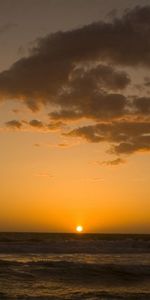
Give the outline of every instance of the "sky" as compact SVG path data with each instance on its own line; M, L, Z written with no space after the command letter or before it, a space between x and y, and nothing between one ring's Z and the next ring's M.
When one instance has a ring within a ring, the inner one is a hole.
M0 164L1 168L0 177L1 186L0 191L0 231L75 232L75 227L82 224L85 232L114 233L150 233L150 171L150 75L149 71L150 63L150 1L118 0L0 0L0 154Z

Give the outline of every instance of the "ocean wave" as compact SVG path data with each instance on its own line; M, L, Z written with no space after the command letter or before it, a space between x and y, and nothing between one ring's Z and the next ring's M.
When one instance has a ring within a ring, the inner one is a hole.
M123 293L125 294L119 293L110 293L103 291L98 291L94 292L79 292L73 293L67 296L29 296L22 294L13 297L3 293L0 293L0 299L3 300L128 300L149 300L150 298L150 293Z
M63 261L45 261L47 260L31 261L26 263L14 261L0 260L0 276L4 276L17 277L18 275L19 280L27 278L29 279L42 278L46 278L50 277L52 281L53 280L58 280L70 282L75 283L89 282L95 284L102 283L109 284L118 283L130 284L136 283L150 279L150 265L136 265L106 264L98 264Z
M121 299L138 300L150 300L150 236L146 235L81 235L53 234L13 234L0 234L0 300L83 300L117 300Z
M82 236L75 234L49 234L27 233L0 233L0 253L94 253L150 253L150 235L139 235L99 234L83 234Z

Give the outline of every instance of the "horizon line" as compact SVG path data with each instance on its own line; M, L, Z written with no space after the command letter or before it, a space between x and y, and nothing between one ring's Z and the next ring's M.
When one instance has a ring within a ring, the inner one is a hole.
M150 235L150 232L79 232L81 233L77 232L60 232L56 231L58 232L51 231L53 232L49 231L0 231L0 234L9 234L14 233L18 234L16 233L25 234L23 233L30 234L69 234L67 235L71 234L80 235L78 236L87 235L94 235L98 234L103 235Z

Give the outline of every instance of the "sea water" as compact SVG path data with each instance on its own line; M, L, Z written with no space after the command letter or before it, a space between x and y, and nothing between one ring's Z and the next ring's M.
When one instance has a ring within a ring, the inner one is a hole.
M86 299L90 300L105 299L150 299L150 235L144 235L90 234L71 234L13 233L0 233L0 300L7 299L14 299L65 300L65 299L72 300Z

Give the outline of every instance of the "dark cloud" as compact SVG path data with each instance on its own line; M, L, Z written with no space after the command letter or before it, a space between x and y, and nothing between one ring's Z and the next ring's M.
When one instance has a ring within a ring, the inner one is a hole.
M34 119L30 121L29 124L30 125L37 128L43 128L44 126L42 122L38 120Z
M146 115L144 116L150 115L150 97L142 97L134 99L133 106L135 108L135 112L139 114Z
M138 122L120 121L122 122L103 123L81 127L73 130L66 135L72 136L76 136L84 138L88 141L93 143L104 142L109 143L111 146L110 152L117 154L129 154L133 153L137 151L150 151L150 122Z
M89 94L85 95L82 94L82 88L81 88L78 95L69 95L65 97L65 101L66 101L70 102L68 106L72 107L72 109L63 109L59 111L52 112L50 115L51 119L74 120L84 118L100 120L106 120L115 118L119 118L124 115L126 114L126 98L122 95L113 93L109 94L105 92L95 92L91 97ZM73 104L73 99L76 99L76 103ZM77 90L75 90L76 94Z
M84 118L101 119L118 118L126 113L126 106L127 104L126 99L121 93L112 92L112 90L119 90L125 88L129 84L130 80L125 72L116 71L112 67L103 65L98 65L89 69L82 68L78 68L71 73L67 87L66 85L58 98L58 102L60 103L61 109L53 112L48 115L53 119L75 120L77 119Z
M35 119L28 121L24 120L20 121L16 120L12 120L5 123L6 126L10 128L16 128L22 130L24 129L29 131L34 128L34 130L42 129L42 131L55 131L61 128L65 128L65 126L67 125L60 121L54 121L50 123L43 123L43 122L36 119Z
M126 162L125 160L119 157L120 158L113 159L115 160L109 160L98 163L101 165L112 166L116 166L120 164L122 164Z
M146 87L150 87L150 78L149 77L145 77L144 80L144 84Z
M124 154L130 154L137 151L150 151L150 129L149 131L149 135L141 135L134 137L132 137L130 142L123 142L116 146L114 148L115 153Z
M78 88L82 85L83 89L88 89L89 87L94 89L103 88L116 91L119 90L126 88L126 86L130 83L130 79L126 72L115 70L115 68L111 66L102 64L96 64L85 68L85 66L77 68L71 73L70 78L70 83L73 88Z
M50 118L54 120L75 120L81 118L82 118L83 115L82 112L81 112L77 110L76 111L69 109L71 110L67 109L63 109L59 111L55 111L51 113L49 113Z
M22 127L22 123L20 121L16 120L13 120L9 121L5 123L7 127L12 128L20 129Z
M66 32L59 32L48 36L39 40L37 46L33 49L28 57L18 60L9 70L5 71L0 74L0 90L1 98L18 98L25 102L31 109L35 111L41 106L39 105L48 103L53 104L57 103L61 105L61 97L57 97L62 87L68 83L69 77L76 65L91 63L96 63L100 61L117 65L128 66L137 66L139 65L150 66L150 44L149 40L150 30L150 6L147 7L139 7L127 12L119 19L114 19L111 23L101 22L88 25L81 28ZM111 89L120 85L121 89L127 84L128 80L125 74L114 75L119 78L113 79L111 75L101 69L96 71L102 74L99 76L104 85L108 85ZM95 76L92 72L91 76ZM113 69L111 73L113 76Z
M76 120L87 121L91 121L95 124L74 129L67 134L70 136L79 136L84 138L90 142L106 142L110 144L112 153L121 154L129 154L138 151L150 150L149 144L150 140L150 125L149 121L150 107L150 98L144 95L140 97L136 95L131 96L132 86L136 85L136 75L131 82L129 74L131 69L150 67L150 6L145 7L137 7L131 10L127 10L120 19L116 17L111 21L106 22L102 21L85 26L81 28L66 32L58 32L47 36L38 40L37 45L31 51L28 57L21 58L7 70L0 73L0 100L13 99L23 102L34 112L38 111L42 105L46 106L49 111L50 124L46 124L36 119L26 123L26 125L47 130L54 130L58 128L63 128L63 121L68 122L73 121L76 125ZM20 128L21 122L13 120L6 126ZM149 87L149 79L145 78L142 91Z
M52 131L54 131L64 127L65 125L63 122L59 121L53 121L55 122L50 122L47 126L48 129Z

